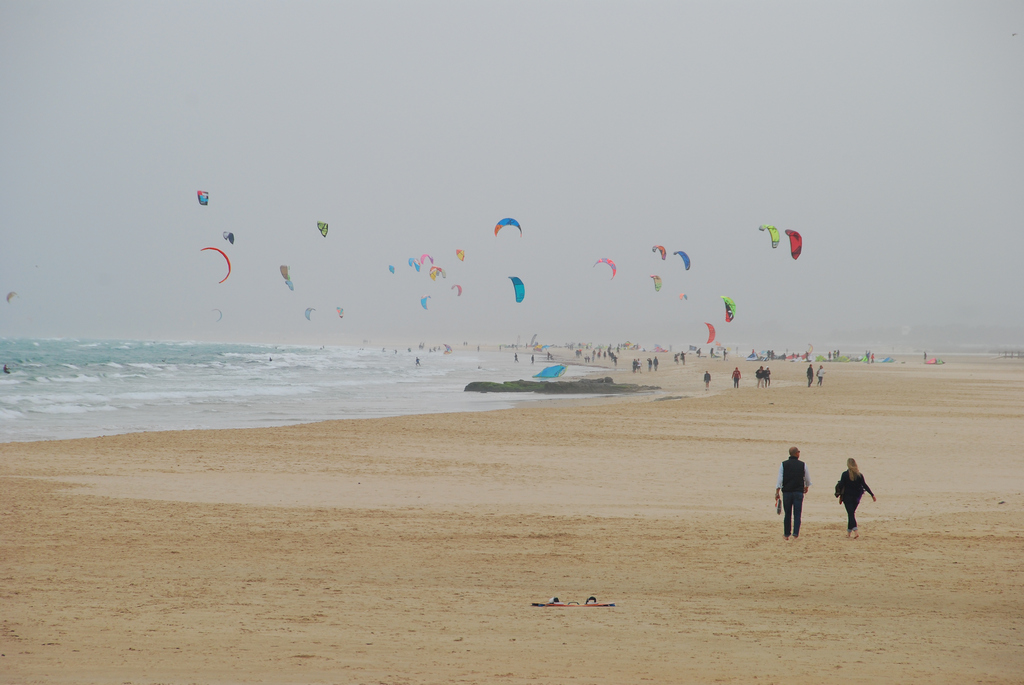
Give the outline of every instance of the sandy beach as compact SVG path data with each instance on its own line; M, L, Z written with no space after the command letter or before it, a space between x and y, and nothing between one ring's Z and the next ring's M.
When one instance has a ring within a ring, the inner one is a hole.
M755 389L755 363L688 359L685 368L663 358L659 372L632 375L626 351L618 369L594 372L664 389L656 395L541 401L510 410L327 422L281 428L132 434L105 438L0 445L0 681L14 683L787 683L1023 683L1024 666L1024 361L948 356L946 366L925 367L918 356L895 364L827 364L823 387L806 388L806 363L774 362L772 388ZM791 444L799 446L812 478L799 541L785 541L773 501L777 470ZM848 457L855 457L879 500L859 506L860 540L847 540L845 512L832 493ZM582 602L592 595L616 608L531 608L550 597ZM737 391L727 376L737 364L745 375ZM705 368L714 374L710 392L702 383Z

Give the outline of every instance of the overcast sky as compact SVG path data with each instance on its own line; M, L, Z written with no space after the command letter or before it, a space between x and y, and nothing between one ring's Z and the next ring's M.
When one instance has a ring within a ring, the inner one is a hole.
M1024 311L1024 2L522 2L0 2L0 290L19 294L0 306L0 335L339 343L375 340L507 342L537 333L544 342L638 340L648 345L704 343L710 321L724 344L819 345L836 329L964 324L1021 326ZM785 239L774 251L759 224L801 232L804 253L794 262ZM406 262L430 253L448 274L434 282ZM494 236L495 223L506 216L520 220L524 236L511 227ZM721 294L737 301L737 319L726 324ZM509 275L523 279L527 298L517 305ZM206 246L224 249L234 269L224 284L225 260ZM594 262L605 256L617 262L617 277ZM291 266L294 293L278 272L282 263ZM685 272L675 250L687 251L693 266ZM650 250L656 243L669 249L666 262ZM209 206L199 206L196 190L209 191ZM661 275L665 287L655 293L651 274Z

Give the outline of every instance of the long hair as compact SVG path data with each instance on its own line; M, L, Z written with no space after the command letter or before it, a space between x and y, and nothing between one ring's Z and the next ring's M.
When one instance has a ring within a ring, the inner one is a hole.
M862 476L857 465L856 461L852 458L848 458L847 463L849 478L851 482L855 481Z

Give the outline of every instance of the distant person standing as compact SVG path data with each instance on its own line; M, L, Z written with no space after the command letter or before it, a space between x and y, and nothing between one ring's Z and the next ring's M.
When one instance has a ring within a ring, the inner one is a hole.
M791 532L794 539L798 539L800 530L803 496L808 492L811 482L806 464L800 461L800 451L796 446L789 448L789 458L781 464L778 474L775 498L777 502L781 498L785 512L784 523L784 539L789 540Z
M518 354L516 353L514 353L514 362L517 363L519 362L518 358Z
M705 374L704 375L704 379L706 391L710 388L709 387L711 380L711 376L710 372L706 370Z
M771 379L771 374L770 367L765 367L764 374L764 388L770 387Z
M823 378L825 374L825 372L822 365L819 364L819 368L816 373L817 377L817 387L821 387L823 382Z
M741 378L741 373L737 366L732 373L732 377L734 385L734 389L739 387L739 382Z
M842 473L839 483L839 500L846 508L848 515L848 524L847 537L855 539L859 536L855 513L865 490L871 495L873 502L877 500L858 468L856 461L852 458L847 459L847 470Z
M814 373L813 364L809 364L806 372L807 380L807 387L811 387L812 383L814 379Z
M757 380L757 387L760 388L764 385L764 369L763 365L755 372L755 376Z
M534 362L534 356L535 355L531 354L531 364L535 363Z
M659 363L658 358L655 356L653 360L654 371L657 371Z

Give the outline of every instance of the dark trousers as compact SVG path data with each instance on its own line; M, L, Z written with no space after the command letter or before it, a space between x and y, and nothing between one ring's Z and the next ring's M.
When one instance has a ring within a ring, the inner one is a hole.
M791 534L795 537L799 536L802 508L804 492L783 492L782 496L784 511L784 535L788 538Z
M855 516L855 513L860 501L859 499L851 501L844 498L844 503L848 516L848 531L852 531L857 529L857 524Z

